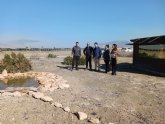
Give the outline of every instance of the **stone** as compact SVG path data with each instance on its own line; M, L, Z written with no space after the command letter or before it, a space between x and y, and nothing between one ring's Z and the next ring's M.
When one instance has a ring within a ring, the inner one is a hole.
M30 87L28 88L29 87L23 89L25 89L31 91L37 92L37 89L39 88L34 87Z
M20 92L19 91L15 91L13 94L14 97L18 97L17 96L19 97L22 96Z
M35 92L33 91L28 91L28 93L27 94L31 96L33 96L31 95Z
M58 85L60 89L69 88L70 87L69 84L64 84L62 83Z
M0 75L0 79L3 80L5 79L3 75L1 73Z
M83 120L87 119L87 114L83 112L78 112L77 115L78 113L78 118L79 120Z
M6 91L4 90L0 90L0 93L4 93Z
M33 92L32 95L34 98L39 99L45 96L44 95L44 94L40 92Z
M13 93L9 92L6 92L2 93L2 96L13 96Z
M5 68L2 73L3 76L8 76L7 70Z
M43 86L48 89L52 86L50 83L49 83L48 83Z
M69 112L70 112L70 108L69 107L65 107L64 110L64 111Z
M58 103L59 102L54 102L53 104L55 107L62 108L62 104Z
M7 78L6 80L4 76L3 82L7 84L8 80Z
M50 97L48 96L44 96L40 98L42 99L40 100L43 100L45 102L52 102L54 100Z
M93 118L90 118L88 121L95 124L99 124L100 123L99 119L95 118L97 119Z
M38 91L43 92L45 92L47 89L45 87L41 86L39 86L38 89Z
M59 88L57 87L52 87L48 89L50 90L49 91L53 92L55 90Z
M68 84L63 84L64 89L65 88L69 88L71 86Z
M22 96L23 96L27 95L27 91L26 93L22 92L21 95Z

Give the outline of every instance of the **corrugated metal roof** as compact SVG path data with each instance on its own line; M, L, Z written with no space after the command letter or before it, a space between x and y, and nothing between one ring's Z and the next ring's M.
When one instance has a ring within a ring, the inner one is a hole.
M161 44L165 44L165 35L161 35L163 36L156 36L152 37L140 38L129 40L135 44L144 45L148 45Z

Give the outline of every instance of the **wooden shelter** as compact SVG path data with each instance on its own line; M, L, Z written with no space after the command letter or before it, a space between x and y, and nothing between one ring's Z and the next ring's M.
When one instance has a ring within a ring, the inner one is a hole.
M130 40L133 44L134 51L133 52L133 63L134 65L140 67L138 68L147 69L156 72L165 73L165 35L161 35L163 36L158 36L142 38L134 39Z

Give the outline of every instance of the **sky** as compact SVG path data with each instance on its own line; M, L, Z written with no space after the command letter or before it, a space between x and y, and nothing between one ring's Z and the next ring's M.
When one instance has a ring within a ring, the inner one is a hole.
M80 47L85 47L86 43L90 42L92 46L94 42L102 43L106 42L117 41L130 41L130 39L153 36L165 35L165 0L0 0L0 47L33 47L44 48L48 47L50 48L57 47L68 48L74 46L76 41L80 42Z

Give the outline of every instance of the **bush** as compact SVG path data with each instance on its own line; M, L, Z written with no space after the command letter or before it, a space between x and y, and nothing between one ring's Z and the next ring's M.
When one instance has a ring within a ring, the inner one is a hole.
M72 59L74 59L70 56L68 56L64 58L64 60L63 64L68 65L72 65Z
M4 66L2 65L0 65L0 71L1 73L4 69Z
M68 65L72 65L72 63L73 57L69 56L68 56L64 58L64 62L62 64ZM83 56L81 57L80 58L79 65L85 65L85 57Z
M7 54L5 54L3 61L3 65L1 65L3 69L5 69L9 72L15 73L18 72L25 72L31 70L31 64L30 62L23 54L19 53L17 55L13 52L12 51L11 55Z
M53 54L48 54L48 56L46 57L51 58L56 58L57 56Z
M86 61L85 62L85 57L83 55L80 59L79 64L81 65L85 65Z

